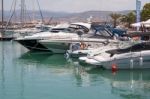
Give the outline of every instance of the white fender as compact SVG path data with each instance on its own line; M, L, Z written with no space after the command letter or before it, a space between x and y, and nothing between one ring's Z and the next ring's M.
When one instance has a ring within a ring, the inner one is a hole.
M134 61L132 58L130 61L130 69L133 69Z
M144 65L143 64L143 57L140 57L139 60L140 66Z

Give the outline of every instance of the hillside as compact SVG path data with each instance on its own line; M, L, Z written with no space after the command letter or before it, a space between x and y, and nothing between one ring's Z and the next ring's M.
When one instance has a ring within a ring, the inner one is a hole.
M42 11L43 16L45 20L50 20L51 17L53 21L58 21L56 22L63 21L71 22L80 21L86 21L88 17L89 18L90 16L94 17L92 19L95 21L106 21L110 20L110 19L109 15L114 12L110 11L89 11L77 13L73 13L61 12L56 12L46 11ZM26 11L26 15L25 13L24 17L26 20L32 20L33 18L34 15L34 19L41 19L41 16L39 11L35 11L33 15L33 12L31 11ZM20 17L20 12L21 11L17 10L14 15L12 19L12 20L19 21ZM5 11L5 20L8 20L11 15L9 11ZM114 13L126 14L131 11L119 11Z

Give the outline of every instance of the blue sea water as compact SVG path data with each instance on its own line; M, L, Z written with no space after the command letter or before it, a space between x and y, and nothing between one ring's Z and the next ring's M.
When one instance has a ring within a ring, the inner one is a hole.
M78 65L78 63L71 60L66 60L63 55L58 54L56 55L52 55L46 52L30 52L19 44L15 42L0 42L0 99L150 99L150 70L120 70L115 73L109 70L102 70L99 68L95 68L91 66L82 66Z

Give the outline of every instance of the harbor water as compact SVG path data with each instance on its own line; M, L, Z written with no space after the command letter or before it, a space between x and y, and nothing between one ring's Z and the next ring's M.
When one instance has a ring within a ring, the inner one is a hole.
M114 73L110 70L101 70L100 68L96 68L91 66L80 66L77 62L70 60L66 60L63 55L58 54L56 55L52 55L47 52L30 52L25 48L16 42L0 42L0 99L150 99L150 70L120 70Z

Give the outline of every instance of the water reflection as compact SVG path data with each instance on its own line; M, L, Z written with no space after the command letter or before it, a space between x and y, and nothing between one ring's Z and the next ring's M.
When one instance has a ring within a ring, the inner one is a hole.
M87 73L92 74L96 74L97 76L101 76L102 78L105 82L109 82L109 83L111 87L111 93L117 95L118 95L126 99L149 99L150 95L150 77L149 70L119 70L118 72L114 73L110 72L112 71L106 70L100 70L100 69L98 70L97 68L93 68L93 69L87 71ZM91 81L95 81L97 80L93 80ZM98 79L100 78L95 78Z
M25 65L25 67L31 68L32 72L34 72L33 68L31 67L35 66L36 70L38 68L43 69L41 68L45 68L44 70L45 74L47 72L46 70L50 71L54 71L50 73L56 74L60 74L61 76L66 73L71 75L72 73L70 72L73 72L73 75L76 83L75 84L79 87L99 86L103 86L104 88L110 86L110 89L104 91L110 91L112 95L113 94L126 99L131 98L141 98L148 99L150 96L150 77L149 70L135 70L131 71L125 70L120 70L117 72L115 74L108 70L101 70L100 68L86 67L81 66L77 64L77 62L67 62L63 55L51 55L47 53L33 53L29 52L22 55L22 56L18 58L18 62L22 65Z
M21 89L22 91L23 89L23 85L22 87L23 81L20 81L19 79L19 81L15 79L16 82L12 82L12 79L16 77L15 75L16 71L16 68L13 68L13 66L15 67L14 59L16 59L16 57L21 56L19 55L23 53L21 52L25 52L24 48L23 51L21 46L18 46L18 44L11 42L0 42L0 97L3 99L8 99L8 96L11 94L15 94L13 93L17 94L18 92L19 91L14 91L10 92L10 90L15 90L14 85L14 83L17 84L18 87L20 87L20 90L18 95L14 97L16 98L17 97L21 97L19 98L23 99L22 96L21 92L22 93ZM22 83L17 83L20 82ZM13 97L11 98L13 99ZM19 86L20 85L22 86Z
M107 99L104 97L108 96L108 99L112 98L116 99L120 98L127 99L148 99L150 96L150 77L149 70L136 70L130 71L126 70L122 71L120 70L114 73L108 70L101 70L100 68L96 68L91 66L84 67L79 65L76 60L66 60L63 55L51 55L50 53L46 53L38 52L39 53L28 52L23 48L19 45L15 43L0 43L0 55L1 53L0 60L0 98L5 99L41 99L41 97L57 99L61 97L62 98L69 99L68 94L74 99L79 98L86 99L90 99L94 97L97 99L100 97Z
M53 75L60 75L71 74L72 70L71 69L73 68L71 64L64 58L64 55L59 54L53 55L49 53L45 52L28 52L20 56L17 60L17 65L20 65L25 68L26 73L29 72L35 72L39 71L44 73L46 74L47 72L47 75L51 73L53 73Z
M23 53L25 54L21 55L21 57L19 57L19 61L32 63L33 61L33 63L44 64L56 65L61 64L65 64L66 62L66 61L63 55L60 54L54 55L50 53L46 52L26 52L28 53Z
M76 82L77 86L82 87L90 86L90 79L88 78L90 78L88 73L86 72L85 68L84 68L81 66L75 66L74 70L74 74L76 79Z
M4 73L5 69L5 63L4 62L5 58L4 54L5 56L4 52L5 48L4 49L4 44L2 43L0 43L0 57L1 55L0 60L1 60L0 63L1 64L0 67L0 76L1 74L0 78L1 86L0 88L3 95L2 97L6 96L5 95L5 77Z

